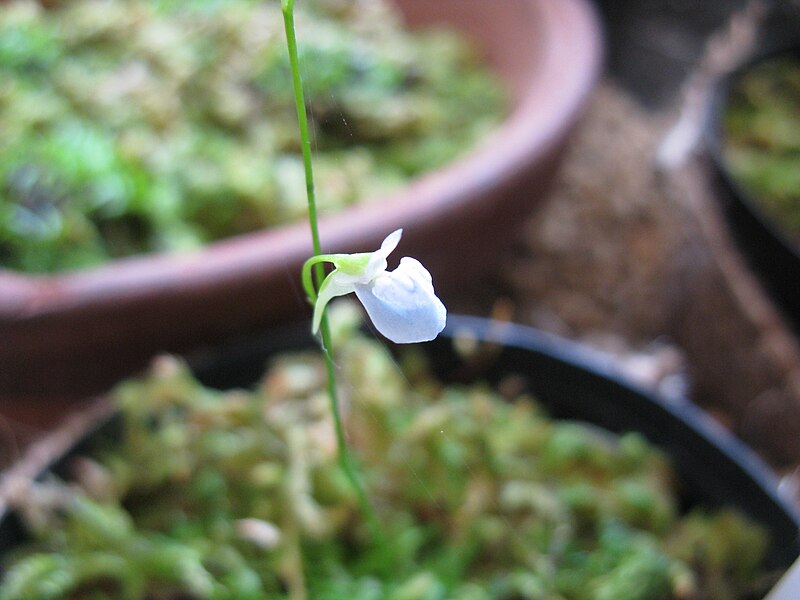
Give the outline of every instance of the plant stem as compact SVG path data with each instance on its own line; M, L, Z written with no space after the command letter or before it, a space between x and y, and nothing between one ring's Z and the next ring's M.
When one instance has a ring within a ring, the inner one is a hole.
M290 64L295 103L299 126L305 175L308 204L308 214L311 231L314 256L322 256L317 214L309 130L299 65L294 20L294 0L281 0ZM335 368L332 351L330 327L327 316L324 312L320 324L320 329L328 382L327 386L334 421L340 467L355 490L360 507L366 517L375 540L382 538L380 523L368 499L347 446L344 428L341 418ZM325 276L322 260L313 265L315 282L318 290Z
M290 64L295 103L300 133L302 154L303 158L308 205L308 214L311 232L314 255L322 255L318 224L310 139L304 96L299 64L295 29L294 24L294 0L281 0ZM317 288L321 283L325 273L321 263L315 267L315 276Z

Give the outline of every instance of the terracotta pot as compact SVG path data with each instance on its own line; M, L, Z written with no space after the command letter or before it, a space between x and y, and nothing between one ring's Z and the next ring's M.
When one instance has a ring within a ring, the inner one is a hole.
M443 334L432 343L420 345L436 375L444 382L510 384L520 393L531 393L552 418L577 420L612 432L638 431L668 456L677 474L683 508L733 506L764 527L771 537L766 566L779 572L787 570L800 554L800 511L777 492L777 480L770 470L752 451L685 398L666 399L631 382L608 357L579 344L534 329L505 322L452 315ZM27 482L49 469L68 478L71 457L90 448L95 434L115 432L115 413L108 399L101 399L31 448L0 482L0 554L10 551L25 538L24 530L13 509L14 499ZM306 322L293 326L281 327L269 334L252 335L220 347L192 361L196 375L206 385L222 389L251 387L260 379L264 365L276 352L304 349L312 343ZM473 341L470 352L459 351L465 344L454 344L454 339Z
M512 241L516 226L542 201L569 133L577 119L601 66L601 36L597 18L588 0L504 0L501 4L479 0L396 0L412 27L444 22L465 32L481 47L510 90L514 107L507 119L470 154L447 167L419 179L392 196L322 219L321 234L325 251L363 251L376 248L385 235L400 226L406 230L397 255L413 255L428 266L443 297L495 266L494 256ZM40 277L0 271L0 396L14 399L11 408L20 406L18 399L53 396L72 397L102 388L113 380L142 366L155 351L179 351L310 312L299 284L300 265L312 253L308 224L299 223L218 242L197 253L135 257L87 271Z

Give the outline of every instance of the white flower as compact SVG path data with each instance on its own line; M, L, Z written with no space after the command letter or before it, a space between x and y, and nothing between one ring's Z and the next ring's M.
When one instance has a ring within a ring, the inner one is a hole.
M386 237L378 250L371 253L323 255L308 260L304 268L304 280L310 281L310 266L321 261L333 262L335 268L323 281L316 299L312 324L313 333L317 331L326 305L335 297L355 292L378 331L387 338L397 343L413 343L433 340L441 331L446 323L446 309L434 292L431 275L418 260L408 257L402 258L398 267L393 271L387 271L387 257L397 246L403 233L401 228Z

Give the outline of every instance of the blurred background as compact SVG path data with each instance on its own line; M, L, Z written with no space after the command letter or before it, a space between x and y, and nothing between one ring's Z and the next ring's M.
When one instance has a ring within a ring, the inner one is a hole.
M763 290L725 228L715 186L709 184L709 165L703 152L704 106L713 92L714 81L760 45L779 44L800 34L799 2L610 0L597 2L607 33L606 67L550 199L541 213L525 224L526 231L498 284L510 301L496 309L513 315L514 319L581 340L617 355L633 374L669 393L683 391L753 446L785 475L787 488L797 487L792 477L800 455L800 367L796 333Z
M797 335L752 274L725 227L702 147L705 107L715 80L763 40L788 37L800 31L800 3L793 1L596 0L606 37L605 67L578 128L570 140L567 155L544 208L527 219L512 248L496 258L501 266L481 281L480 292L446 297L450 310L514 320L581 341L614 356L632 377L672 398L690 397L753 447L784 476L782 485L790 492L798 487L800 456L800 351ZM1 421L0 467L12 463L26 443L40 435L45 425L26 423L11 409Z

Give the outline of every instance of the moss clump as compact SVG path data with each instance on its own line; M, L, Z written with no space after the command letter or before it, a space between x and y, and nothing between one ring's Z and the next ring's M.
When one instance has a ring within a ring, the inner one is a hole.
M724 151L734 177L739 180L768 218L800 248L800 61L795 57L782 56L763 62L748 70L736 81L731 93L724 120L725 145Z
M357 500L338 466L322 361L315 352L278 356L255 391L220 392L201 387L182 363L170 358L160 359L149 376L122 384L115 393L123 417L122 434L77 463L75 484L50 480L33 486L19 509L35 540L8 560L0 598L229 598L393 600L479 600L558 599L587 600L742 599L760 596L769 580L760 566L768 543L763 530L729 510L681 515L672 471L666 459L635 433L618 438L577 424L550 420L530 397L506 400L485 386L443 386L429 376L418 357L408 358L404 371L377 342L339 328L337 361L346 402L346 429L389 544L372 541Z
M292 221L306 215L305 186L280 6L278 1L67 0L42 6L33 0L0 2L0 213L0 266L26 271L42 272L80 268L136 253L192 249L214 240ZM446 31L409 32L388 1L352 2L317 0L297 3L299 46L314 143L320 210L336 210L395 189L411 177L442 165L467 149L501 118L505 102L501 87L463 38Z

